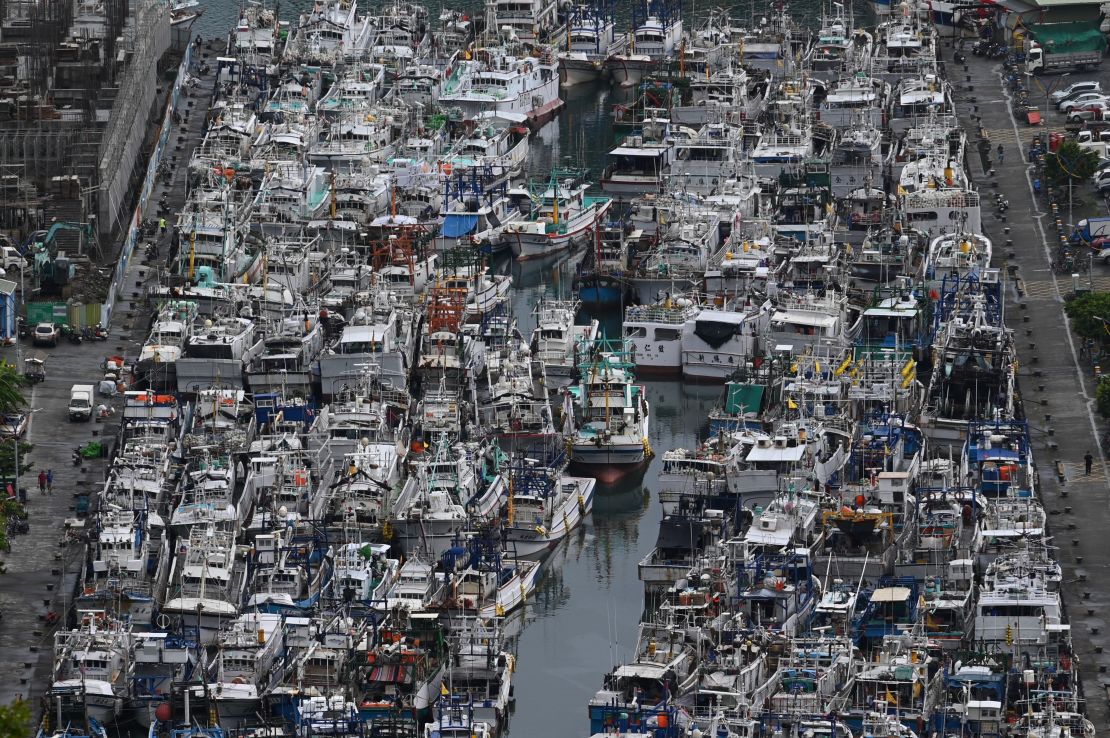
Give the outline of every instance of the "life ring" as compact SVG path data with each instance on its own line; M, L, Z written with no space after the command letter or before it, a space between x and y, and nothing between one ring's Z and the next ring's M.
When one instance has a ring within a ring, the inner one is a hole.
M156 621L157 625L163 629L169 628L170 620L169 616L164 613L160 613Z

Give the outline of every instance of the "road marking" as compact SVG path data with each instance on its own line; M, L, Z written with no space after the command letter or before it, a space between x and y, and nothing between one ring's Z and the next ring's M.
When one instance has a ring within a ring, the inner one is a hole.
M36 413L32 412L29 415L27 429L25 435L27 441L30 442L32 437L34 422L34 417ZM33 385L30 399L30 409L34 409L36 406L36 399L37 384Z
M1099 455L1100 466L1105 467L1106 459L1094 410L1094 398L1087 392L1085 373L1081 368L1077 349L1066 317L1060 309L1065 328L1065 335L1072 357L1079 383L1080 391L1079 396L1084 399L1090 427ZM1045 263L1051 263L1053 259L1046 232L1041 217L1035 217L1033 221L1041 236ZM1037 202L1030 168L1024 170L1031 202ZM1006 108L1015 135L1019 135L1017 121L1013 113L1012 106L1008 104ZM999 71L999 80L1004 95L1009 100L1011 96L1005 87L1003 77ZM1055 287L1056 293L1060 295L1059 282L1055 275L1051 275L1051 280ZM1110 487L1110 483L1103 486Z

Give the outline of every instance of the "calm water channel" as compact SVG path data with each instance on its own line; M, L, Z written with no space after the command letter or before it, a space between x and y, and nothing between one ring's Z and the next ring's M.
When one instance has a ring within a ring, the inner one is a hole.
M520 634L517 645L518 669L515 678L516 708L509 725L511 735L533 738L564 738L588 735L586 702L601 685L603 674L632 655L643 602L642 586L637 577L637 564L653 547L661 514L655 494L659 464L657 457L640 483L599 490L591 519L552 554L533 602L517 616ZM596 177L614 140L609 111L616 100L607 86L574 88L564 95L567 103L560 116L535 136L530 166L534 178L544 181L553 165L588 166ZM692 386L676 382L646 382L651 411L651 443L657 455L675 447L693 447L705 429L707 415L721 395L718 387ZM570 297L574 265L579 256L562 257L521 265L502 261L495 266L514 275L514 313L525 337L534 327L531 311L542 297ZM226 34L235 19L235 3L212 2L192 31L208 37ZM598 315L610 336L619 336L620 315ZM282 17L292 17L304 3L282 4ZM438 17L438 3L428 3L431 18Z

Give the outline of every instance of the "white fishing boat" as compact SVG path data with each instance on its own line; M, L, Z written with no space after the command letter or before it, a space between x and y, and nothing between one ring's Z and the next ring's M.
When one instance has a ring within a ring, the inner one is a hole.
M531 125L538 127L550 120L563 105L559 95L559 79L557 61L550 49L537 57L515 49L512 45L486 47L457 52L447 67L438 103L444 108L457 108L465 119L472 120L487 112L525 116Z
M654 304L629 306L625 311L623 326L625 340L631 344L631 358L638 376L648 378L679 378L682 373L682 340L683 326L698 315L702 308L694 299L682 295L675 297L669 296Z
M618 32L613 13L614 7L612 2L595 5L577 5L570 7L567 44L558 54L561 85L567 87L595 82L600 79L607 59L611 56L624 53L628 45L628 36Z
M606 65L613 83L626 88L639 84L643 77L667 61L678 52L683 33L683 23L681 15L681 4L670 0L646 0L634 4L632 41L626 53L614 54L607 59Z
M505 539L510 549L520 558L538 558L552 549L580 524L582 520L592 509L596 479L569 476L564 473L565 459L561 453L546 463L527 458L509 468L508 492L505 510Z
M514 189L509 194L523 215L527 207L527 215L508 224L503 234L518 261L550 256L584 243L609 210L612 201L608 198L586 195L590 185L569 179L559 182L559 173L553 173L549 186L535 199L526 190Z
M650 456L649 430L649 406L642 386L633 383L629 346L625 343L598 342L593 353L582 360L580 384L566 388L575 409L573 423L566 417L564 433L570 437L570 458L575 466L589 471L591 475L604 482L610 482L640 468Z
M531 337L532 362L543 366L532 368L542 370L544 376L558 388L570 383L578 374L580 357L590 350L599 335L599 323L595 318L583 325L577 325L576 320L580 307L580 303L572 301L545 300L538 303L534 311L536 326Z
M59 630L54 637L54 670L48 693L51 705L71 701L83 706L88 717L104 724L113 723L122 712L128 688L134 644L130 626L109 616L103 611L78 612L78 627L72 630Z
M166 616L168 625L176 618L183 626L197 629L201 644L214 644L221 629L237 618L244 585L241 567L235 558L234 534L211 526L192 526L188 540L182 546L185 550L183 555L176 558L170 576L170 585L159 617Z

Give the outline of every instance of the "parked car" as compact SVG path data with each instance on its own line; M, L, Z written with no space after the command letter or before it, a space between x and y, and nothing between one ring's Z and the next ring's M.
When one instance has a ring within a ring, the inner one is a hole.
M58 326L51 322L44 322L36 325L32 335L33 345L51 346L53 347L57 345L60 336L60 332Z
M1083 93L1096 92L1101 92L1101 85L1099 81L1091 80L1089 81L1078 81L1060 90L1054 91L1049 98L1053 105L1058 105L1064 101Z
M21 438L26 432L29 421L29 414L25 413L13 413L0 415L0 437L7 438Z
M1097 100L1080 105L1069 112L1067 118L1069 122L1079 122L1091 120L1101 120L1105 117L1107 109L1110 109L1110 102Z
M1070 115L1071 111L1085 104L1096 101L1107 102L1107 97L1097 92L1086 92L1061 102L1058 107L1060 112Z

